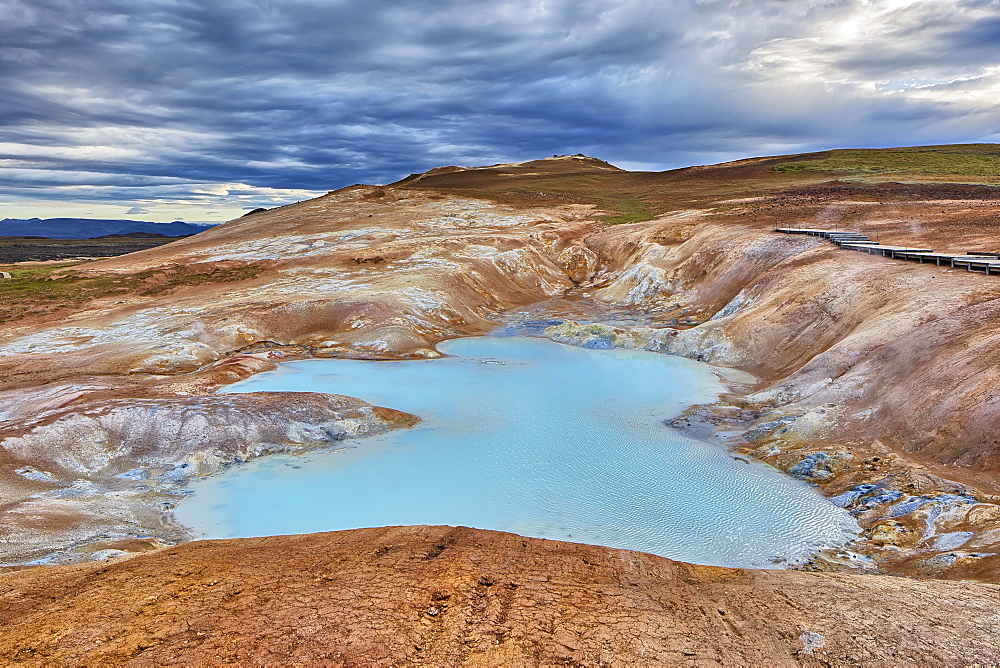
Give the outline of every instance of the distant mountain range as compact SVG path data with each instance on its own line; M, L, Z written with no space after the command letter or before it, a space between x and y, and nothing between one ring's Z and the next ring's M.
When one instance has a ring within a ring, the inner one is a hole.
M187 223L179 221L167 223L156 223L143 221L77 218L27 219L7 219L0 220L0 236L31 236L58 239L87 239L110 235L127 236L138 233L161 235L169 237L187 236L201 232L214 226Z

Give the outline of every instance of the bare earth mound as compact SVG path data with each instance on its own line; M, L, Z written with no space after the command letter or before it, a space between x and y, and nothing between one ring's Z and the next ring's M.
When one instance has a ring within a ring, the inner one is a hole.
M876 576L741 570L693 566L646 554L463 528L421 526L371 529L308 535L191 543L122 561L29 570L0 578L0 661L30 664L72 663L201 664L220 662L379 665L399 663L506 665L556 664L651 665L748 665L949 664L1000 662L1000 642L984 630L1000 625L1000 586Z

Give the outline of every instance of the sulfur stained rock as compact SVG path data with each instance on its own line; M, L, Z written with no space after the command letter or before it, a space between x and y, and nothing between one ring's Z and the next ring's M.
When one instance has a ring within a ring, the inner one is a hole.
M579 284L590 280L596 272L598 264L597 254L585 246L579 245L571 245L562 251L557 257L557 261L572 281Z
M794 477L811 482L824 482L832 479L838 475L847 471L855 464L856 458L851 454L845 451L836 451L831 453L819 451L807 455L794 465L787 469L788 473Z
M869 539L884 546L907 547L914 547L922 538L921 533L898 521L888 520L879 523L870 528L868 532Z
M566 344L595 349L630 348L636 348L632 332L597 323L580 323L570 320L543 330L542 335L555 341Z

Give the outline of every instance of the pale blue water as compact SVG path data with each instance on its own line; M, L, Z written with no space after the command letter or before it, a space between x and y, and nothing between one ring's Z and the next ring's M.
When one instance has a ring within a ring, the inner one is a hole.
M487 337L451 340L438 347L451 357L436 360L381 362L328 359L290 363L229 387L229 391L312 391L345 394L419 415L424 421L415 428L347 443L347 450L263 458L193 483L194 494L180 504L175 518L205 537L246 537L392 525L445 524L509 531L524 535L627 548L701 564L764 567L803 560L818 548L843 544L858 528L851 517L807 486L765 466L736 460L720 446L689 438L661 423L691 404L713 400L722 389L710 367L687 359L639 351L579 349L540 339Z

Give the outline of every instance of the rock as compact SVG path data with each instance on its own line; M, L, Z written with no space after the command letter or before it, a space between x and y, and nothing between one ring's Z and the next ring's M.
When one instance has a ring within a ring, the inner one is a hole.
M0 535L5 535L3 561L12 564L41 558L53 563L73 562L88 558L90 553L104 554L102 545L110 535L119 541L144 536L155 537L147 546L137 545L136 550L148 549L159 540L172 543L187 537L186 531L164 522L163 510L172 508L192 477L212 474L232 464L275 453L297 454L348 438L358 438L416 424L417 417L392 409L374 406L354 398L319 393L259 392L195 397L117 399L76 404L52 410L6 425L19 433L0 440L0 463L6 462L27 487L6 499L0 519Z
M590 280L596 272L598 264L598 258L594 252L582 245L571 245L562 251L557 257L557 261L572 281L578 284Z
M921 533L910 528L900 522L896 521L888 520L875 525L866 532L870 540L884 546L889 545L899 547L914 547L922 538Z
M844 451L828 452L820 451L808 454L796 464L787 470L790 476L811 482L825 482L847 470L856 459L851 453Z

